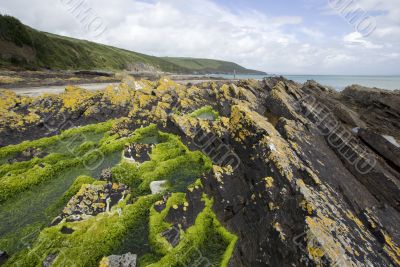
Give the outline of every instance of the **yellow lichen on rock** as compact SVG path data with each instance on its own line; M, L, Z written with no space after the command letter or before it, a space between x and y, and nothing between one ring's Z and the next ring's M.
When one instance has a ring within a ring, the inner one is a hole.
M314 208L312 204L305 200L304 200L300 203L300 207L310 215L312 215L314 210Z
M168 90L173 90L179 87L180 85L177 84L177 83L170 79L166 77L165 77L163 78L162 78L158 81L157 88L156 87L157 92L164 92Z
M125 84L121 84L118 86L109 86L104 90L103 97L103 101L107 99L114 105L122 105L122 106L126 105L132 101L135 93L135 91L130 88Z
M99 267L109 267L109 261L108 257L103 257L101 261L100 262Z
M71 86L67 86L64 93L61 94L60 97L63 103L64 108L68 109L72 111L76 111L77 109L82 107L84 103L88 100L95 94L94 92L90 92L84 89L77 87Z
M394 243L392 239L387 233L383 233L385 242L384 249L387 253L396 263L396 264L400 265L400 247Z
M142 94L139 97L139 105L142 109L143 108L150 104L152 97L150 95Z
M5 84L13 84L18 82L23 81L23 79L19 77L6 76L2 75L1 77L0 75L0 83Z
M286 240L286 236L280 224L278 223L280 222L275 222L275 225L274 223L273 227L279 234L279 236L282 241Z
M269 177L264 178L267 190L268 189L273 187L274 180L273 177L269 176Z

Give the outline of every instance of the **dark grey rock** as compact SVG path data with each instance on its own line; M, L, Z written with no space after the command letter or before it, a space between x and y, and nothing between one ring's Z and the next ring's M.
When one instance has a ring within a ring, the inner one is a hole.
M57 254L53 253L49 254L43 262L42 265L42 267L51 267L53 263L57 257Z
M400 147L398 147L394 144L388 141L383 135L379 134L376 133L368 129L360 129L358 133L361 139L376 151L384 158L394 165L398 168L400 168Z
M0 265L1 265L6 262L9 257L9 256L5 251L1 251L0 249Z
M128 254L120 255L112 255L108 257L108 267L136 267L137 257L137 255L136 254L126 253Z
M67 234L71 234L75 231L74 230L65 226L63 226L60 231L62 232L60 233Z

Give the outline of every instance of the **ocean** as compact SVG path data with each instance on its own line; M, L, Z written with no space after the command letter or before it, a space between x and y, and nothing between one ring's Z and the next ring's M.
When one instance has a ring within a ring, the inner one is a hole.
M332 87L339 91L343 90L346 87L351 85L356 84L368 87L375 87L383 89L392 90L400 89L400 76L352 76L330 75L281 75L288 79L299 83L303 83L309 80L314 80L320 84ZM258 75L236 75L236 79L262 79L266 76ZM232 79L234 75L215 75L215 76Z

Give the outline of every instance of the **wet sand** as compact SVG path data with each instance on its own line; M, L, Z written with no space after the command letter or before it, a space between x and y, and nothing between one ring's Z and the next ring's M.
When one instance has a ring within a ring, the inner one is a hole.
M16 93L16 94L33 97L38 96L45 94L58 94L64 92L64 91L67 86L68 85L64 85L62 86L51 86L31 87L15 88L7 89ZM90 84L84 84L72 85L75 87L79 87L83 88L87 90L94 91L104 89L108 86L113 85L117 85L120 83L92 83Z

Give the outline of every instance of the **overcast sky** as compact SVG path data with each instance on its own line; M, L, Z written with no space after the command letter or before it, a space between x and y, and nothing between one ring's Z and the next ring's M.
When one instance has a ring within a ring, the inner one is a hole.
M0 11L18 18L24 23L40 30L99 42L143 53L160 56L202 57L234 61L246 67L265 71L269 73L292 74L340 74L393 75L400 74L400 0L213 0L111 0L0 0ZM339 8L339 1L349 4L348 11L359 7L359 19L352 23ZM80 23L79 13L91 8L85 21ZM75 8L80 1L86 2ZM363 24L358 23L363 19Z

